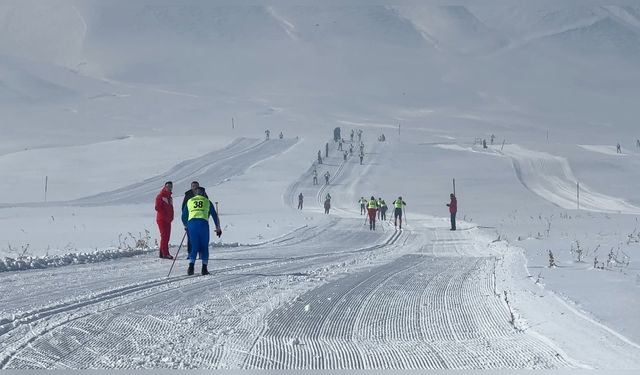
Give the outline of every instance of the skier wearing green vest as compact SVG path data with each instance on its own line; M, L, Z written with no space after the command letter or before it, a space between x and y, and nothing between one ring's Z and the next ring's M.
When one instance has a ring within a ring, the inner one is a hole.
M189 257L189 262L188 275L193 275L196 256L199 252L202 263L202 275L209 275L207 267L209 256L209 241L210 237L209 228L209 215L213 218L216 228L216 234L219 238L222 233L218 215L213 205L204 194L204 189L199 187L195 192L195 196L189 199L182 212L182 221L188 232L189 240L191 241L192 247Z
M398 217L399 219L399 229L402 229L402 225L403 207L406 206L406 202L404 202L401 196L392 203L394 206L394 227L398 227Z

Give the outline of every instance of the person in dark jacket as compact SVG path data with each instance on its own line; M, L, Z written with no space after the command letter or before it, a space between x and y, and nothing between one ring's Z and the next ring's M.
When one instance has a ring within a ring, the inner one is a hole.
M159 228L160 238L159 257L166 259L173 259L169 252L169 242L171 230L171 224L174 218L174 212L172 196L172 189L173 185L171 181L167 181L162 189L155 199L156 221Z
M181 208L181 212L185 208L188 201L190 199L194 197L197 190L200 186L198 181L195 181L191 182L191 189L185 192L185 193ZM187 233L187 251L189 255L191 252L191 242L189 239L188 234L188 230ZM203 191L203 196L208 198L206 191L204 187L202 187Z
M210 216L213 218L216 228L216 234L219 238L222 233L219 218L214 206L204 194L204 188L198 188L195 193L195 196L189 199L182 211L182 221L188 232L188 235L192 243L192 248L189 254L189 265L187 275L194 275L194 267L197 253L202 261L202 269L201 274L205 275L209 274L207 267L209 258L209 241L210 237L208 220Z
M301 192L298 197L298 209L302 209L303 207L303 196L302 192Z
M457 200L454 194L452 192L450 195L450 203L446 204L449 208L450 215L451 217L451 229L449 230L455 231L456 229L456 222L457 204Z

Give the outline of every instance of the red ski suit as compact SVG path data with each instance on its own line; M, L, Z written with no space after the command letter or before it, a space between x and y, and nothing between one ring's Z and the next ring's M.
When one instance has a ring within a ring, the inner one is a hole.
M457 213L457 201L456 197L451 197L450 200L449 207L449 211L452 215L453 214Z
M170 256L168 245L171 231L171 224L174 218L174 211L171 193L165 186L155 198L156 221L158 225L160 233L160 256Z

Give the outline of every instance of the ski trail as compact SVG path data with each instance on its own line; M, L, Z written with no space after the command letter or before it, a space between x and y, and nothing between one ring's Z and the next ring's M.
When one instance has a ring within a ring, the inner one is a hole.
M95 206L125 204L135 204L141 202L153 201L158 190L166 181L171 180L176 185L188 186L192 180L198 180L202 186L211 187L224 183L234 176L240 175L256 164L274 155L284 152L295 144L296 140L291 139L272 141L259 141L255 139L239 138L223 149L214 151L197 158L181 162L166 172L137 183L113 190L73 200L43 203L6 204L0 205L0 208L15 207L70 206Z
M546 200L564 209L577 209L577 180L571 169L567 159L542 152L532 151L518 145L510 145L505 147L503 153L512 159L512 163L517 176L520 181L527 189ZM634 214L640 214L640 208L629 203L619 198L613 197L597 192L585 184L580 183L580 195L579 208L588 211L607 213Z

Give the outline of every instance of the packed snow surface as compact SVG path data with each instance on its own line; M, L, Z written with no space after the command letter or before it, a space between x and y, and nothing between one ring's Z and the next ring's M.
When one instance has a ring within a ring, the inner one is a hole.
M586 1L502 3L348 2L268 5L206 1L142 0L133 2L8 0L0 4L0 177L0 369L640 369L640 228L640 149L639 112L640 8L633 2L598 4ZM219 210L223 234L210 240L209 276L200 276L201 260L195 261L196 276L187 276L185 231L179 217L183 197L193 180L199 181ZM154 199L166 181L173 181L174 218L170 245L175 262L159 258ZM390 209L372 231L358 200L383 198ZM458 197L457 230L450 230L449 193ZM400 197L407 203L402 218L394 220L393 201ZM325 214L324 201L331 194L330 213ZM333 141L337 126L343 142Z

